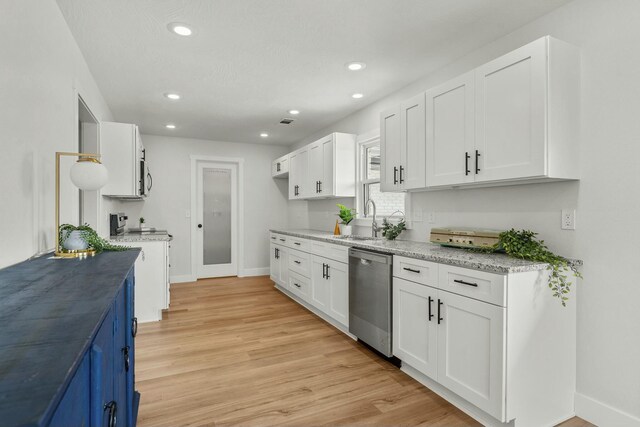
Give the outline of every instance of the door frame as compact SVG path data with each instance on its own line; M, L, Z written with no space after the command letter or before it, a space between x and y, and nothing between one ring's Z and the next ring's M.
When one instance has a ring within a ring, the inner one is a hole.
M244 187L244 158L239 158L197 155L190 155L191 194L190 221L190 241L191 275L195 281L198 279L198 265L195 254L198 252L195 232L197 225L197 196L198 164L204 162L211 162L236 165L237 169L237 216L236 220L237 226L237 245L236 249L237 269L237 275L241 278L244 274Z

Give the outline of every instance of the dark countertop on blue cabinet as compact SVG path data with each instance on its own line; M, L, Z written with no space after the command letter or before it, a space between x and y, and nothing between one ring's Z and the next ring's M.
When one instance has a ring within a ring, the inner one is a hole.
M39 425L46 423L62 396L71 378L120 289L138 257L140 249L133 249L125 252L107 252L85 259L49 259L50 254L34 260L28 261L0 270L0 425Z

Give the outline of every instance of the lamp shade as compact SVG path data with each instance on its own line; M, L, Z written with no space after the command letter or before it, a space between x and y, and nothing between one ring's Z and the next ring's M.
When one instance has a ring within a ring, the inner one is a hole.
M108 179L108 172L105 166L96 159L92 158L81 158L71 167L70 174L71 180L75 186L82 190L94 191L103 187L106 183Z

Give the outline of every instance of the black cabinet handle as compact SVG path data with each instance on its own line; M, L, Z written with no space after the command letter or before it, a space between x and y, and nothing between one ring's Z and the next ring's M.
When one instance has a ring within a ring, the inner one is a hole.
M276 240L276 237L274 236L271 237L272 240Z
M327 264L326 267L326 277L324 277L328 280L330 277L329 273L330 265Z
M299 242L294 242L294 244L299 246L302 244Z
M277 248L275 248L275 258L278 259L279 259L279 249Z
M456 279L454 282L457 283L466 285L474 287L478 287L478 283L468 282L461 280Z
M110 402L104 405L104 411L109 411L108 416L108 422L107 426L110 427L116 427L117 421L117 403L114 401L110 401Z
M441 307L443 303L439 298L438 301L438 314L437 312L438 318L438 324L439 324L444 320L441 316Z
M287 240L282 238L281 238L279 239L281 242L285 242Z
M123 348L122 349L124 361L124 367L126 372L128 372L130 367L130 356L129 352L130 348L131 347L127 346Z
M297 265L301 264L301 262L296 260L294 260L294 263L299 264Z
M202 224L198 224L197 226L200 230L203 226Z
M398 182L397 178L397 174L398 170L397 167L394 166L394 184L395 186Z
M470 172L469 167L469 161L470 157L468 152L465 152L465 176L468 176Z
M299 284L295 283L294 282L294 286L299 287L297 288L301 288L301 286Z
M401 185L404 181L403 174L404 168L405 167L401 166L399 168L399 182Z
M432 310L432 302L435 300L429 296L428 299L428 321L431 321L433 317Z
M281 170L281 165L278 161L277 166L277 172L280 172Z
M479 164L479 157L481 156L478 150L475 150L475 162L476 168L475 172L477 175L480 171Z
M132 320L131 333L134 338L136 337L138 329L138 321L137 317L133 317Z
M422 271L413 269L412 268L404 267L403 269L410 272L416 273L420 273Z
M322 191L322 181L318 181L318 187L319 191L317 192L321 193Z
M326 265L327 264L323 263L322 277L323 279L326 278Z

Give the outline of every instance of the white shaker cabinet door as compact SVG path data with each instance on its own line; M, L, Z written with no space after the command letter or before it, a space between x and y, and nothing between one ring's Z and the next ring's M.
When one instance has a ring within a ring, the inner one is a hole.
M328 283L330 288L329 307L328 314L343 325L348 327L349 319L349 285L348 264L327 260L327 267L326 274L328 277Z
M272 243L270 245L270 279L276 283L280 282L279 281L280 275L280 263L278 257L278 250L279 246Z
M475 166L477 159L476 181L490 181L541 176L546 174L546 136L547 66L547 38L543 38L507 54L476 69L476 150L473 154L472 159Z
M289 261L289 249L281 245L278 249L278 261L279 265L278 270L279 274L278 278L278 282L283 286L287 286L289 279L289 267L288 269Z
M437 357L438 333L436 312L437 308L437 289L394 277L393 286L393 354L407 364L433 379L437 381Z
M426 178L426 187L433 187L460 184L474 181L475 171L475 131L474 127L475 119L474 113L475 109L474 72L470 72L426 92Z
M399 168L401 160L400 145L400 111L398 107L381 113L380 120L380 139L381 163L380 170L381 176L380 187L381 191L392 192L402 191L399 182Z
M326 259L316 256L312 256L311 276L311 288L310 303L323 312L328 313L329 309L330 287L328 282L325 277L326 267Z
M400 164L398 174L399 186L404 190L417 189L425 187L425 164L426 160L425 155L426 148L425 135L425 94L421 93L402 103L400 113Z
M436 312L438 327L438 362L437 381L444 386L499 420L505 421L504 403L505 399L505 308L443 291L439 291Z

